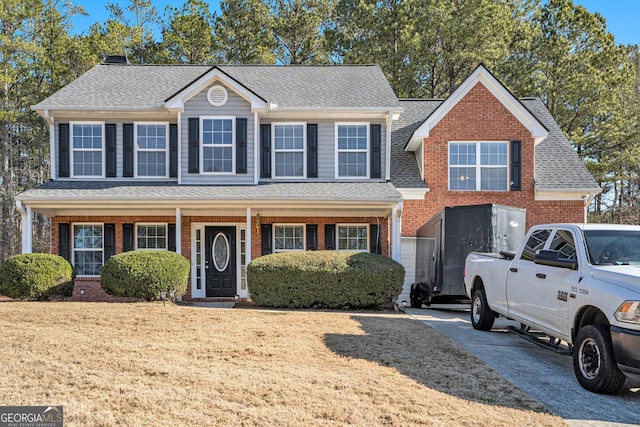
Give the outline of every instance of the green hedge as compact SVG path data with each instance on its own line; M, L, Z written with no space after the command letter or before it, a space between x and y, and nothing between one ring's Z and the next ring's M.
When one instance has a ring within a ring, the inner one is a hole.
M181 255L170 251L160 251L140 250L119 254L111 257L103 267L100 274L102 288L109 294L115 296L141 298L152 300L159 298L160 292L174 290L177 295L183 295L186 291L190 268L190 262Z
M248 265L247 278L251 298L258 306L271 307L304 308L316 307L331 308L388 306L401 292L405 273L403 266L389 258L374 254L357 252L323 251L311 251L307 252L291 252L272 254L255 259Z
M57 255L38 253L16 255L9 258L0 266L0 294L17 299L45 299L56 296L71 296L73 291L73 281L74 277L73 268L65 259Z

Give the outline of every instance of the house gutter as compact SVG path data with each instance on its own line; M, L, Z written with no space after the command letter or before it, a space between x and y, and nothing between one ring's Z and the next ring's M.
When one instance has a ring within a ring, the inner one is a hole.
M590 204L595 198L595 193L592 191L590 191L584 202L584 223L586 224L588 221L587 213L588 207Z

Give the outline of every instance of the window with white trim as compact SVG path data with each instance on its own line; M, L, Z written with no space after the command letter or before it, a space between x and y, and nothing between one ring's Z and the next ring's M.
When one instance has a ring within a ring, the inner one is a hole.
M201 157L200 155L201 166L200 170L204 173L217 174L231 174L235 172L235 117L201 117L200 130L201 128Z
M99 276L103 263L103 224L73 224L73 264L76 270L78 276Z
M168 138L169 127L168 123L135 123L135 133L136 177L155 177L168 178L168 165L169 161Z
M369 123L336 123L336 147L337 151L336 160L336 164L337 176L341 178L368 178L368 169Z
M306 136L306 123L275 123L272 125L273 131L273 147L274 152L273 159L273 165L274 177L279 178L298 178L306 176L305 146Z
M76 122L70 123L71 129L71 168L72 166L71 175L74 177L104 177L104 123L84 123Z
M166 250L168 245L167 234L167 224L136 224L136 249Z
M337 250L354 251L369 251L369 224L349 224L347 225L337 225Z
M295 251L303 251L305 248L305 226L300 224L292 225L286 224L288 225L274 225L273 233L274 235L274 252Z
M453 191L508 191L508 142L449 142L449 189Z

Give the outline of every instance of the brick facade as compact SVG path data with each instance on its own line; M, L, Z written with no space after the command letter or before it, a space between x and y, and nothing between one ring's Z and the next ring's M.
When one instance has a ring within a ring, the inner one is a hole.
M382 218L324 217L277 217L261 216L259 224L318 224L318 249L325 249L325 233L324 224L359 224L380 225L382 255L389 256L391 237L390 219ZM115 224L115 254L123 253L123 224L148 223L175 223L175 216L59 216L51 218L51 253L57 254L59 241L58 228L59 223L90 223ZM244 224L247 218L243 216L183 216L181 226L181 254L191 262L192 254L192 224L198 223L209 224ZM137 299L112 297L104 292L101 287L99 278L89 277L80 277L75 279L74 292L70 300L75 301L98 301L121 302L137 301ZM257 215L251 218L251 260L261 256L261 235L257 221ZM188 301L192 300L191 296L191 275L184 299ZM197 298L196 301L214 301L226 300L230 298ZM84 294L80 295L80 289L84 289Z
M550 222L584 222L584 211L582 201L536 201L534 182L534 142L529 131L481 84L477 84L429 133L429 138L424 138L424 162L425 180L429 188L424 200L408 200L404 202L402 218L402 236L417 236L421 226L444 207L452 206L496 203L527 209L527 228L535 224ZM448 148L449 141L509 141L516 140L522 141L522 191L491 192L487 191L449 191Z

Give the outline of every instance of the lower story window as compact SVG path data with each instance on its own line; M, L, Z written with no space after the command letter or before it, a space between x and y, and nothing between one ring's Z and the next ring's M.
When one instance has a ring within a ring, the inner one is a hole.
M73 263L78 276L99 276L103 263L103 228L102 224L92 225L77 224L73 226Z
M291 251L300 251L304 250L304 225L274 225L274 252Z
M368 225L338 225L337 230L338 250L363 251L368 251Z
M167 250L167 225L153 225L137 225L137 249L144 249Z

